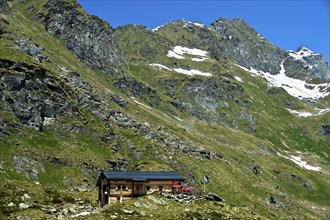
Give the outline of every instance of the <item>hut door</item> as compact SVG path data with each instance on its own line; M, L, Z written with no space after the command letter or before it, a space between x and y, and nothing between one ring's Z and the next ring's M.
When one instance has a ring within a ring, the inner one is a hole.
M103 194L104 198L104 204L109 204L109 187L110 186L107 185L103 186L103 193L104 195Z
M135 187L134 194L137 195L144 195L145 193L144 186L145 185L141 183L137 183L136 185L135 183Z

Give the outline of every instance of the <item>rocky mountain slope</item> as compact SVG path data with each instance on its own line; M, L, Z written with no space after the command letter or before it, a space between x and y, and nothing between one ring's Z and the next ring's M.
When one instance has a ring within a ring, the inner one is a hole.
M327 219L329 215L329 156L330 152L329 65L324 57L303 47L293 51L285 51L272 44L257 33L242 19L218 19L209 26L185 21L175 21L153 30L137 25L128 25L114 29L106 22L85 12L75 0L38 0L0 0L1 11L0 18L0 116L0 215L5 219L64 219L72 217L91 219L127 218L142 219L156 217L162 219L180 218L215 219L255 218L264 219ZM96 180L101 170L175 170L188 179L187 183L198 187L197 199L154 196L134 199L129 202L100 209L97 204ZM201 181L206 174L211 180L206 184L206 193L218 194L223 202L206 200ZM190 202L181 203L185 199Z

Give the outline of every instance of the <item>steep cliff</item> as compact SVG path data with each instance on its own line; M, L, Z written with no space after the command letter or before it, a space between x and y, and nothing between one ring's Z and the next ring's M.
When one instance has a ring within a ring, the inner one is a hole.
M120 49L114 37L114 31L108 23L95 16L88 15L82 11L81 7L77 2L65 1L49 0L43 7L44 9L43 14L38 14L42 19L47 31L55 36L63 39L66 47L85 63L98 69L106 73L115 74L119 74L119 68L121 65L125 65L125 59L123 53Z

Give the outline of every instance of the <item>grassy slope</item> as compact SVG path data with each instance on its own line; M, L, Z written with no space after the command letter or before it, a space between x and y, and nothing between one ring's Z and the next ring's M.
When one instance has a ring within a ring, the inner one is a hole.
M328 176L328 166L330 162L328 158L329 150L328 144L329 138L315 134L321 123L329 120L329 114L316 117L304 119L295 117L286 110L284 103L289 102L294 105L294 109L310 109L309 105L290 96L286 92L282 91L274 96L268 93L269 89L265 81L261 78L257 78L253 77L244 71L236 67L231 67L230 72L240 77L245 81L241 84L249 99L249 109L257 119L257 132L256 136L266 141L266 146L270 146L273 150L293 152L298 150L306 153L305 158L309 163L317 166L321 163L325 171L325 176ZM307 195L310 193L301 193L301 189L289 186L285 184L286 178L293 174L300 173L300 168L290 169L280 166L281 170L278 176L277 162L293 164L282 158L277 158L275 163L271 163L267 157L263 159L259 156L257 161L264 164L268 170L269 177L276 178L276 174L280 179L279 185L286 185L283 187L288 187L288 192L295 194L299 194L299 199L308 198L315 202L319 202L323 200L322 204L328 206L327 198L330 196L324 193L329 183L328 181L319 181L318 178L325 180L322 176L309 171L303 175L305 179L315 181L315 184L320 184L317 190L318 192L313 196ZM155 68L147 67L148 63L132 64L130 70L135 77L155 87L159 91L167 92L163 86L163 82L170 79L183 80L190 77L164 70L156 70ZM195 63L185 60L183 61L166 57L164 53L160 63L170 67L173 62L181 63L179 64L206 71L212 61L200 63ZM222 132L218 132L221 128L204 124L203 128L199 127L198 132L201 136L213 137ZM185 122L185 130L194 132L198 125ZM240 141L243 146L249 145L248 138L241 137ZM238 136L229 132L225 135L226 139L234 139ZM214 143L207 143L206 146L214 146ZM237 174L231 178L238 179ZM272 187L268 185L263 191ZM233 144L238 145L237 140ZM308 135L303 133L309 131ZM255 140L253 145L259 141ZM246 186L249 190L254 191L250 188ZM180 36L180 34L176 34L175 36ZM233 191L230 189L229 194Z
M155 170L160 168L179 170L188 167L193 170L198 181L206 174L212 178L207 187L207 191L217 193L226 199L227 203L239 208L234 211L228 206L222 207L215 204L211 208L228 214L233 213L237 216L251 216L240 207L246 206L253 210L260 215L271 218L306 212L305 216L316 219L318 215L302 207L295 208L301 201L317 207L329 207L327 188L329 186L327 165L321 165L325 172L319 173L303 170L289 161L275 155L269 150L258 147L255 143L261 143L273 149L284 147L279 141L284 140L297 149L314 147L321 143L314 153L324 152L325 140L306 138L306 142L302 141L299 130L294 128L298 123L308 124L293 117L283 108L278 108L278 104L268 100L266 84L260 80L254 80L244 72L238 69L233 69L236 75L242 77L245 82L252 81L259 89L250 85L244 86L245 91L251 95L252 110L258 113L258 130L257 137L245 133L211 125L201 122L182 112L175 112L184 122L167 118L161 113L172 114L166 109L167 103L163 103L165 107L159 107L148 110L135 104L129 97L125 97L130 106L127 112L132 117L155 126L161 126L167 129L169 133L176 134L183 140L189 141L198 146L224 155L224 160L217 160L197 159L181 155L174 156L179 165L173 165L162 159L156 158L154 153L148 152L145 146L149 142L154 149L167 154L165 150L160 146L136 135L132 130L120 128L114 128L116 133L120 135L124 141L120 143L124 146L121 154L114 154L111 149L116 143L106 144L100 141L96 133L101 135L105 133L102 123L89 112L83 110L89 120L94 122L84 126L78 120L62 118L63 121L83 127L82 134L62 131L50 127L41 132L26 130L19 136L10 136L1 140L1 144L4 148L1 152L1 160L5 162L0 174L2 181L0 190L3 195L2 208L8 214L15 212L25 212L5 207L11 201L15 201L24 191L29 193L37 203L35 208L29 209L32 216L49 216L40 212L40 206L47 203L45 195L51 194L51 197L59 197L65 205L71 199L79 196L95 204L96 192L86 193L68 194L68 182L75 184L83 183L83 179L87 179L90 185L94 184L95 178L91 173L87 174L82 171L81 164L85 162L99 168L106 169L104 161L126 157L126 147L132 143L147 156L139 162L133 158L129 158L131 169L136 164L148 163L148 169ZM116 90L107 76L97 73L83 64L65 48L61 45L61 41L46 33L42 27L36 22L32 22L31 16L26 10L31 3L24 4L13 3L17 19L7 17L11 24L8 29L18 35L23 32L25 36L31 37L37 44L51 52L46 54L54 62L50 63L37 63L29 57L8 47L11 42L1 40L2 58L19 61L25 60L30 63L40 65L56 74L55 62L81 74L105 100L108 95L107 89L116 94L125 95ZM35 157L44 168L36 180L13 170L12 159L16 155L31 158ZM163 91L160 83L153 84L153 79L157 79L161 82L159 75L165 79L173 78L172 74L151 69L143 64L138 64L130 69L129 73L160 91ZM270 194L276 194L283 202L295 204L293 208L279 211L275 206L268 206L265 201L269 199ZM286 180L292 173L310 181L314 191L310 192L297 182ZM63 166L55 165L46 160L42 155L61 158L69 163ZM247 166L252 160L261 167L262 173L254 176ZM146 210L155 216L165 219L169 219L170 213ZM204 206L211 204L197 203L195 215L200 215ZM179 216L187 217L184 208L190 205L183 205L182 209L177 210ZM286 197L281 199L280 193L274 186L279 185ZM318 119L311 119L316 126L321 120L328 120L323 116ZM13 116L4 112L2 116L11 120L16 120ZM20 189L18 194L13 194L9 186ZM224 140L227 144L216 142L216 137ZM163 57L165 62L170 63L174 61ZM177 204L171 203L168 208L175 208ZM145 68L140 73L133 68ZM114 104L110 104L109 108L120 108ZM287 121L291 121L292 127L287 128ZM33 181L39 181L41 186L34 185ZM175 77L184 78L181 74L174 74ZM164 100L172 100L164 94ZM323 162L328 165L329 161L325 158ZM283 137L277 137L279 133L283 133ZM198 64L190 63L185 64L193 66ZM203 63L206 69L209 63ZM278 120L285 118L283 123ZM126 206L132 208L131 203ZM196 186L201 189L201 184ZM109 215L105 211L104 216ZM112 209L121 208L116 206ZM147 73L148 77L142 74Z

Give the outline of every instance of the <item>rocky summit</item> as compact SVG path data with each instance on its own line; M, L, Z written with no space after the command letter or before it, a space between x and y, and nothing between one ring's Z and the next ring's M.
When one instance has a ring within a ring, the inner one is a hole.
M240 18L233 19L219 18L208 26L183 20L174 21L152 30L140 25L127 25L114 29L104 20L87 14L76 0L0 0L0 188L0 213L1 219L181 219L329 219L330 141L330 67L325 57L304 47L287 52L268 41ZM197 188L193 195L161 193L134 198L126 202L99 207L98 200L97 178L102 171L175 171L185 178L185 185Z

